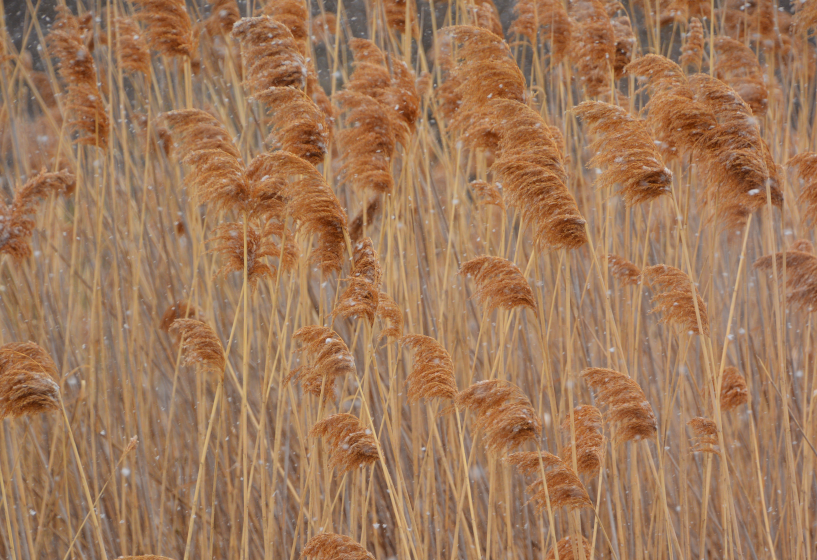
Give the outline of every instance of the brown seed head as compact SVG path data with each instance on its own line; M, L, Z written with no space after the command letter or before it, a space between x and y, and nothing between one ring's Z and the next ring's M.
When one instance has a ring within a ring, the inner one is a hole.
M696 289L694 301L690 276L675 267L661 264L645 268L642 275L649 283L654 293L652 300L654 311L662 314L661 323L676 323L691 333L709 335L709 325L707 309L701 296ZM697 314L694 306L697 301ZM700 325L698 319L700 315Z
M636 285L640 282L641 270L633 263L618 255L608 254L606 256L610 273L615 278L619 279L623 284Z
M273 149L280 149L294 154L316 166L323 162L331 140L331 127L324 114L311 98L302 91L293 87L273 87L255 95L254 98L266 105L273 130L267 138L267 143Z
M57 367L45 350L34 342L10 343L0 347L0 419L27 416L59 410L60 406L59 385L54 381L59 377Z
M768 106L768 93L764 80L764 73L754 52L742 42L728 37L717 37L714 43L716 55L715 76L733 88L750 107L754 115L761 117L766 113Z
M556 560L558 553L558 560L592 560L593 557L591 553L592 549L591 543L583 536L578 539L573 539L569 536L558 541L555 548L549 550L545 560Z
M403 315L397 303L385 292L380 292L378 298L377 315L387 326L382 329L377 340L378 344L384 338L389 338L395 340L399 340L403 335L403 328L404 324Z
M356 372L354 359L345 343L339 335L329 328L315 325L301 328L293 334L293 340L301 343L300 351L304 357L306 363L290 372L285 379L285 384L294 379L300 381L304 392L319 397L323 394L323 405L334 397L335 380L348 374L354 375Z
M146 75L150 74L151 57L149 48L145 37L138 25L132 18L119 17L115 19L115 44L121 63L123 69L132 72L140 72Z
M706 453L719 454L719 441L717 436L718 430L715 422L709 419L701 417L691 419L688 423L693 433L693 452L702 452Z
M478 0L466 6L473 26L483 28L500 37L503 37L503 29L499 14L495 5L492 0Z
M369 228L373 227L373 222L380 214L381 204L380 195L376 194L370 199L365 208L360 211L350 223L349 228L349 234L352 242L357 243Z
M302 552L301 557L308 557L317 560L374 560L374 558L365 548L349 537L342 535L331 533L323 533L313 537L307 542Z
M479 180L475 180L470 183L470 186L477 196L478 204L483 205L494 205L505 211L506 207L502 194L497 184Z
M611 87L611 68L616 62L616 47L615 32L604 5L598 0L578 0L570 3L569 15L573 20L570 55L571 60L576 68L576 74L587 95L593 97L609 91Z
M226 362L224 351L218 336L208 324L201 320L189 318L179 318L172 323L171 329L177 330L182 341L181 351L184 365L199 366L206 371L211 371L217 374L223 379Z
M539 511L547 509L549 504L552 509L564 507L569 511L593 506L585 487L574 471L566 463L557 457L547 454L552 464L545 466L545 478L540 478L528 486L526 490ZM541 467L536 471L541 472Z
M757 269L771 274L776 266L778 276L782 278L784 266L786 275L785 288L787 292L787 301L790 306L810 311L817 307L817 257L811 252L791 249L787 251L761 257L752 265Z
M460 392L454 401L458 408L465 408L476 414L475 428L484 431L483 440L488 450L493 453L501 453L541 436L541 423L529 400L517 386L509 382L497 379L481 381Z
M354 250L354 267L348 280L349 284L338 301L330 316L348 318L363 317L372 325L376 316L379 300L379 289L382 275L377 253L370 238L366 237L356 244Z
M600 411L595 407L588 405L581 405L574 408L573 413L573 424L571 428L571 419L568 414L561 424L561 428L567 440L572 442L574 430L575 432L575 449L578 473L592 476L597 474L601 467L604 460L605 450L605 439L602 433L603 419ZM560 451L561 458L568 464L572 465L573 457L573 447L571 442Z
M802 186L797 201L803 208L803 218L807 221L813 223L817 223L817 152L803 152L791 158L786 164L786 167L794 171L795 179L802 181Z
M143 23L148 44L154 50L167 57L184 57L193 58L197 49L193 27L184 0L134 0L134 4L140 8L135 18Z
M233 27L232 36L240 42L242 55L243 67L245 71L245 82L252 91L261 92L273 87L293 87L304 90L307 80L307 65L298 43L292 33L285 24L267 16L241 18Z
M723 411L729 411L750 401L750 397L746 381L736 366L728 366L724 368L722 380L722 387L720 397L720 406Z
M460 274L472 276L477 286L474 296L490 312L499 307L508 310L521 306L535 311L536 303L531 288L518 267L512 262L504 258L489 256L482 256L463 263L460 270Z
M591 145L594 155L587 165L605 168L596 181L601 188L612 188L616 183L621 185L620 193L628 207L652 200L671 191L672 173L664 164L646 127L644 121L633 117L623 108L602 102L584 101L573 110L587 125L589 132L598 136Z
M686 67L691 67L697 72L701 70L705 45L704 44L704 37L703 26L701 22L698 18L694 17L690 19L687 32L685 36L685 41L681 49L680 65Z
M413 403L423 399L441 398L452 399L457 398L457 388L455 379L453 362L448 352L433 338L425 335L411 334L403 337L400 341L402 346L407 346L414 351L414 364L411 371L406 380L409 403Z
M554 60L559 61L563 59L568 52L571 45L572 23L565 8L564 3L559 0L519 0L514 7L517 18L511 25L509 31L524 36L533 44L538 44L538 40L547 41L550 45L550 53Z
M217 245L209 251L219 254L222 260L222 265L215 275L220 276L233 272L243 273L245 266L245 251L244 224L236 222L221 223L214 231L214 237L209 240ZM247 282L254 290L259 279L270 277L275 273L275 269L262 261L263 257L281 257L281 248L269 237L273 233L266 229L259 231L249 224L246 229L246 254Z
M612 440L618 444L633 440L648 439L655 438L657 431L657 422L652 408L640 386L633 380L620 372L603 368L587 368L579 374L595 392L599 403L607 407L607 421L615 427L615 435Z
M310 437L323 437L329 445L329 464L331 468L337 468L339 474L343 474L354 469L370 465L379 459L376 442L370 429L363 426L355 416L345 413L341 413L329 416L315 424L310 431Z

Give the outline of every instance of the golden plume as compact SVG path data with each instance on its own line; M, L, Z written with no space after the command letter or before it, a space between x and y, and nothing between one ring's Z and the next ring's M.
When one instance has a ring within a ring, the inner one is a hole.
M618 279L624 284L636 285L640 282L641 270L632 262L618 255L612 254L606 255L609 269L612 276Z
M495 205L503 210L507 209L498 185L494 183L490 183L480 180L474 180L469 184L471 188L477 196L477 204L482 205Z
M541 423L534 410L530 401L516 385L504 380L495 379L478 382L456 395L455 403L458 409L466 408L477 415L474 425L476 430L484 431L483 440L488 450L493 453L501 453L539 437L541 433Z
M397 113L370 96L351 91L341 91L333 96L345 112L345 128L337 133L338 142L341 146L343 162L340 169L341 177L359 191L370 189L378 193L391 193L394 189L394 182L391 170L391 162L395 152L398 139L406 136L405 124L397 117Z
M409 130L413 132L416 121L420 114L420 99L416 86L416 77L413 71L402 61L384 53L370 40L355 37L348 42L354 56L354 70L346 86L347 90L363 94L383 103L385 110L396 111ZM400 140L405 144L405 138Z
M331 533L322 533L309 539L303 549L301 557L307 557L319 560L374 560L374 557L365 548L349 537L342 535Z
M746 45L729 37L718 37L715 41L716 62L714 68L716 77L734 89L751 108L753 114L757 116L764 116L768 107L768 93L764 80L764 73L754 52Z
M754 268L771 273L776 266L778 275L782 277L785 264L786 278L785 288L787 292L787 303L793 307L811 311L817 307L817 257L811 251L803 251L804 246L802 244L796 248L793 247L787 251L764 256L755 261Z
M525 37L534 45L538 45L540 40L550 42L550 55L554 60L559 61L569 52L571 39L572 24L562 0L519 0L515 3L514 10L517 17L511 25L509 31Z
M362 238L365 233L364 228L371 228L376 217L380 216L381 204L380 195L376 194L370 199L365 208L360 211L350 223L349 228L349 234L353 243L357 243Z
M575 431L575 448L577 469L579 474L596 475L601 468L605 453L605 439L602 433L603 421L601 413L597 408L589 405L579 405L573 409L573 427ZM560 451L561 458L568 464L572 465L574 449L570 415L566 415L561 425L561 429L570 443Z
M300 352L305 355L306 363L290 372L285 379L285 384L294 379L300 381L304 392L318 397L323 393L323 405L334 397L335 380L348 374L354 375L356 371L354 359L346 345L339 335L329 328L315 325L301 328L293 334L293 340L302 344Z
M317 423L310 430L310 437L323 437L329 445L329 467L338 469L339 475L354 469L370 465L379 459L376 442L370 429L363 426L355 416L345 413L330 415Z
M610 91L612 78L611 69L616 59L616 51L615 32L604 6L599 0L576 0L570 3L569 14L575 21L572 27L570 58L575 68L576 76L588 96L597 96Z
M273 201L280 199L285 200L287 212L295 221L299 228L308 234L316 234L318 238L318 245L312 253L312 260L325 275L338 270L342 267L347 225L347 216L335 194L326 183L323 176L308 162L291 153L280 151L262 154L253 159L248 170L248 176L255 182L254 191L256 198L267 198Z
M34 342L10 343L0 347L0 419L27 416L59 410L60 406L59 386L55 380L59 377L57 367L45 350Z
M177 330L181 339L181 349L184 365L200 366L204 370L218 374L223 379L226 363L226 357L221 342L212 328L205 322L197 319L187 318L179 318L172 323L171 328Z
M598 177L597 181L600 188L612 188L616 183L621 185L620 193L628 206L650 201L669 192L673 174L664 164L646 127L644 121L633 117L623 108L602 102L584 101L573 110L588 126L588 131L597 136L590 147L594 154L587 166L606 167Z
M442 36L449 36L454 44L459 45L453 71L460 83L456 91L465 106L479 107L488 99L511 99L521 102L525 101L525 78L515 61L509 47L502 38L482 28L462 25L442 28L440 32Z
M174 324L177 319L196 319L201 314L197 307L187 301L182 300L175 303L168 307L162 316L159 326L160 330L168 333L172 338L174 344L178 345L181 340L181 336L179 332L178 326Z
M299 89L292 87L273 87L252 96L267 106L271 124L273 129L266 141L274 149L279 149L290 152L315 165L322 163L331 141L331 124L327 122L325 115L312 99Z
M693 299L692 282L689 276L681 270L668 265L661 264L645 268L642 275L649 283L654 293L652 300L654 308L652 312L658 312L662 314L661 323L676 323L691 333L709 335L709 325L707 309L699 293L695 290L695 296L697 304L697 314ZM700 326L698 319L700 315Z
M55 56L59 58L58 70L66 85L66 100L65 107L69 116L68 126L79 134L78 143L107 149L110 125L108 116L98 84L99 79L92 54L83 39L79 20L64 6L57 6L57 18L48 35L48 44Z
M198 109L188 109L165 113L164 118L175 138L178 151L183 154L182 162L191 166L192 170L187 179L199 203L213 203L220 209L249 210L252 203L252 192L244 171L244 163L238 150L222 124L213 115Z
M795 14L793 22L795 30L806 35L809 28L817 27L817 1L813 0L806 0L806 1L799 3L799 8Z
M210 4L210 15L205 22L205 26L210 34L214 36L219 35L229 36L235 23L241 18L240 10L236 0L213 0Z
M481 256L463 263L460 269L460 274L472 276L477 286L474 296L490 312L499 307L509 310L520 306L535 310L536 304L533 293L527 281L516 264L504 258L491 256Z
M0 200L0 254L7 254L18 263L31 256L32 252L30 241L36 225L34 217L41 201L53 193L66 195L73 192L76 184L74 177L69 171L64 171L47 173L43 171L28 180L16 193L12 201L7 204Z
M240 42L245 80L251 91L263 91L273 87L284 87L291 86L304 90L307 80L307 64L296 40L286 25L268 16L241 18L233 27L232 35Z
M148 44L154 50L167 57L183 57L194 58L196 48L196 41L192 24L184 0L133 0L139 8L135 18L143 23Z
M372 325L376 316L379 303L379 288L382 275L377 253L370 238L366 237L356 244L354 250L354 267L348 280L349 284L340 297L329 317L337 317L350 318L363 317Z
M419 29L416 20L416 6L412 0L381 0L380 4L383 6L387 25L392 30L410 35L415 35L419 33Z
M695 417L687 423L690 427L693 433L693 445L692 452L701 452L715 454L719 454L719 441L717 436L718 430L715 422L707 418L701 417Z
M607 406L607 421L615 426L615 434L612 440L618 444L633 440L648 439L655 438L657 431L657 422L652 408L640 386L634 380L619 372L610 369L600 368L587 368L581 372L580 376L596 392L596 396L600 404Z
M115 32L114 36L116 49L123 69L132 72L140 72L149 77L151 62L150 51L145 38L137 24L132 18L119 17L115 19Z
M633 53L636 46L636 38L633 31L630 19L627 15L611 18L611 24L613 31L613 35L615 50L615 57L613 63L614 79L620 79L623 75L624 68L631 62Z
M382 329L377 339L378 343L384 338L390 338L398 341L403 335L403 328L404 324L403 315L397 303L385 292L378 293L378 304L376 313L382 322L386 323L386 327Z
M803 186L796 201L802 206L803 218L808 222L817 223L817 152L802 152L793 157L786 163L786 167L794 171L795 178L803 181Z
M273 0L263 5L263 11L264 15L270 16L276 21L284 25L291 33L293 37L298 44L299 51L305 56L307 55L307 47L309 39L309 12L307 7L303 0Z
M545 478L540 478L528 486L526 490L539 511L544 510L550 505L551 509L566 508L569 512L588 507L592 508L592 503L585 487L574 471L570 467L567 462L552 454L545 452L516 452L506 456L503 461L517 467L523 475L533 475L545 471Z
M720 406L723 411L729 411L750 401L750 396L746 382L737 367L732 366L728 366L724 368L722 376L720 400Z
M685 36L685 41L681 49L680 65L686 67L691 67L697 72L701 70L705 46L704 39L703 25L698 18L694 17L689 20L688 30Z
M472 26L483 28L500 37L504 35L501 20L495 4L492 0L477 0L466 5L466 8L470 17Z
M406 346L414 351L414 364L410 373L406 379L408 400L411 404L423 399L441 398L452 399L457 397L457 388L455 379L453 362L449 354L442 345L433 338L425 335L411 334L403 337L400 341L402 346Z
M297 260L297 250L288 244L282 257L281 248L270 238L274 235L283 236L283 226L276 222L269 222L263 229L259 231L251 225L246 226L247 280L251 288L255 289L259 279L270 277L275 273L275 267L271 267L260 259L266 257L278 257L284 270L291 270ZM222 265L215 275L220 276L233 272L243 273L245 266L245 249L244 224L235 222L220 223L214 231L215 236L209 240L217 244L210 252L218 253L222 260Z
M550 128L537 112L517 101L497 99L476 107L472 112L470 108L462 109L455 119L464 125L466 121L472 124L461 137L471 147L485 147L494 142L499 152L491 168L497 181L503 185L503 194L508 204L518 209L525 223L534 229L534 241L543 246L572 249L587 243L585 222L578 210L574 199L565 185L566 177L564 158Z
M555 547L551 548L545 558L545 560L561 560L592 560L593 556L591 543L585 537L581 536L580 539L573 539L569 536L558 541Z

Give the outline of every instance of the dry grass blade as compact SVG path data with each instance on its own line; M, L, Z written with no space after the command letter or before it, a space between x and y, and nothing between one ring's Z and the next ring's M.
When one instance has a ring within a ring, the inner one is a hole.
M382 329L377 339L378 343L384 338L388 338L394 340L400 340L403 335L404 320L402 312L396 302L385 292L380 292L378 296L378 304L376 314L387 326Z
M193 58L196 50L196 43L193 32L193 27L184 0L134 0L134 4L140 8L136 18L144 24L147 41L152 49L167 57L184 57Z
M27 416L59 410L60 406L59 386L55 380L59 377L56 365L43 348L32 342L25 343L10 343L0 347L0 419Z
M484 431L483 440L487 449L493 453L503 453L509 449L515 448L528 441L534 440L540 436L542 426L529 400L517 386L507 381L497 379L478 382L458 394L454 402L458 409L465 408L476 414L475 429Z
M635 285L639 284L641 279L641 271L635 264L621 256L612 254L606 255L610 273L613 277L618 279L624 284Z
M273 129L266 141L274 149L279 149L290 152L315 165L322 163L331 141L331 125L327 122L325 114L308 95L295 87L273 87L257 94L253 97L266 105Z
M182 340L181 348L184 365L201 367L204 371L210 371L217 374L223 379L224 372L226 365L226 357L221 342L212 328L205 322L197 319L187 318L175 319L170 328L177 330Z
M676 323L691 333L709 335L709 321L706 305L696 289L695 296L697 303L697 315L694 298L690 276L675 267L661 264L645 268L642 275L649 283L654 293L652 301L654 307L653 312L662 313L661 321L665 323ZM700 325L698 319L700 315Z
M750 401L750 396L746 382L737 367L732 366L728 366L724 368L722 376L722 385L720 397L720 402L721 410L726 411L732 410Z
M573 539L569 536L558 541L555 547L549 550L545 560L556 560L558 555L558 560L592 560L593 556L591 554L592 548L591 544L585 537L581 536L580 539Z
M372 325L375 319L379 304L379 289L382 275L377 253L370 238L366 237L356 244L354 251L354 267L348 280L349 284L342 294L330 316L348 318L364 317Z
M346 413L342 413L329 416L315 424L310 431L310 437L321 437L326 440L329 446L329 464L331 468L337 468L340 474L374 463L379 459L376 442L370 430L361 424L357 417Z
M307 83L307 65L298 43L286 25L268 16L243 18L234 24L232 34L240 43L241 47L243 66L245 70L245 82L250 90L258 92L274 87L293 87L304 90Z
M693 445L692 452L698 452L709 453L719 455L719 443L717 435L717 427L715 422L707 418L699 417L695 417L687 423L690 427L693 433Z
M323 405L334 397L335 380L346 375L354 375L356 372L354 359L345 343L339 335L329 328L316 325L301 328L293 334L293 341L300 342L301 346L300 352L304 355L306 363L292 371L286 376L285 384L294 379L300 381L304 392L319 397L323 394Z
M213 115L198 109L172 111L165 114L164 118L175 139L176 150L183 154L182 161L192 167L192 171L188 176L187 180L200 203L211 203L220 209L229 210L246 211L252 203L251 189L245 174L244 164L239 152L223 125Z
M610 369L600 368L587 368L579 374L591 388L595 391L598 402L607 407L606 415L608 423L612 424L615 428L614 442L618 444L633 440L650 439L656 437L657 429L657 422L652 408L640 386L634 380L619 372Z
M473 277L477 287L473 297L483 305L487 306L489 313L497 308L509 310L520 306L535 310L536 304L533 293L528 283L518 266L509 260L500 257L488 256L481 256L463 263L459 273Z
M673 174L664 164L646 127L644 121L633 117L623 108L602 102L584 101L573 110L588 126L588 131L598 136L591 145L591 150L595 153L587 165L606 168L598 177L597 183L602 188L612 188L616 183L621 185L620 193L628 206L650 201L669 192Z
M409 402L416 402L422 399L442 398L454 400L457 396L457 387L455 379L453 362L447 350L433 338L425 335L411 334L403 337L400 341L402 346L407 346L414 351L414 364L410 373L406 378L407 390L407 395Z
M573 423L571 428L571 419L569 415L565 417L561 425L562 430L568 440L572 440L575 431L575 449L577 469L578 473L593 476L597 474L601 468L604 460L605 450L605 439L602 433L603 421L601 413L597 408L589 405L581 405L574 408L573 413ZM560 456L567 464L572 464L574 444L570 443L560 451Z
M374 558L365 548L349 537L342 535L331 533L322 533L311 538L306 544L302 552L301 557L307 557L319 560L374 560Z

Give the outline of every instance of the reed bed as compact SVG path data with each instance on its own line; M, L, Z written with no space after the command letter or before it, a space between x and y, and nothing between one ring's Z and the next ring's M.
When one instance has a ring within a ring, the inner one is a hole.
M812 560L817 554L817 331L817 264L812 227L817 211L816 47L817 3L570 0L452 1L398 0L99 0L53 6L36 1L4 4L0 61L0 182L0 558L271 560L730 559Z

